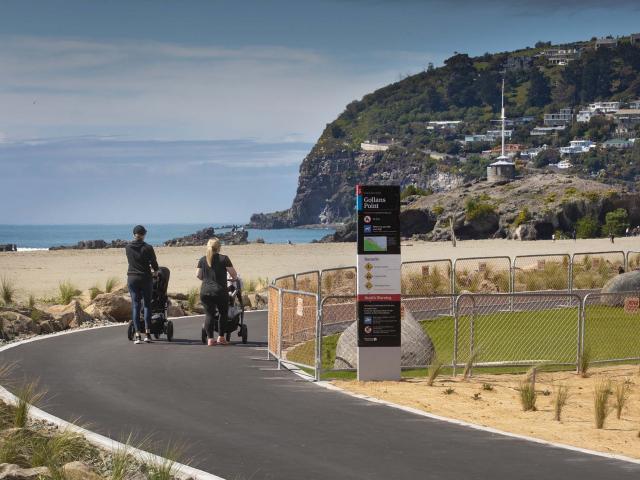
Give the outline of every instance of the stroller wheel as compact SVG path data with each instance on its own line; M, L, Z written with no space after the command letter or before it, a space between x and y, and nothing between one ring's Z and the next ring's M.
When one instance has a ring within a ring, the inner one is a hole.
M173 337L173 332L174 334L173 327L173 322L168 320L166 333L167 337L167 339L170 343L172 341Z
M129 341L132 341L134 337L135 332L133 324L134 323L130 321L128 326L127 335Z
M201 340L203 344L207 344L207 336L206 332L204 328L202 328L201 333Z
M230 342L231 340L231 332L228 332L225 334L225 338L227 342Z
M248 337L248 329L247 325L243 324L241 325L240 334L242 338L242 343L245 344L247 343Z

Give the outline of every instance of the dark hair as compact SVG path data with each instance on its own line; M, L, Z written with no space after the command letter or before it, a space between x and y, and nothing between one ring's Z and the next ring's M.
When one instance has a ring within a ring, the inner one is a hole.
M147 232L144 226L140 225L138 225L134 227L133 232L134 235L146 235Z

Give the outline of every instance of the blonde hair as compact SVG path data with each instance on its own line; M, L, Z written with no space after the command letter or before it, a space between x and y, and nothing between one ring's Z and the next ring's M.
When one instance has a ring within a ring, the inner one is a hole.
M221 248L221 241L215 237L208 240L206 247L206 259L208 267L212 267L212 265L214 254L219 253Z

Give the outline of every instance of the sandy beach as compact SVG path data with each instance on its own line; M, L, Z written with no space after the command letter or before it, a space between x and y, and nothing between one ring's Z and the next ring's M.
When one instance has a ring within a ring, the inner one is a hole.
M10 278L19 290L18 298L26 298L30 293L38 297L56 295L59 282L69 280L80 289L87 289L96 284L101 285L110 277L126 278L126 260L123 249L41 251L0 253L0 277ZM290 273L335 267L355 265L355 244L341 244L300 244L292 245L258 244L223 247L223 253L228 254L244 279L273 278ZM613 245L608 239L602 239L522 242L509 240L489 240L459 241L455 249L449 242L403 242L403 261L487 256L588 252L623 250L640 251L640 237L618 238ZM198 281L195 277L195 265L204 252L203 247L158 247L156 251L160 264L172 269L169 292L187 292L190 288L198 286Z

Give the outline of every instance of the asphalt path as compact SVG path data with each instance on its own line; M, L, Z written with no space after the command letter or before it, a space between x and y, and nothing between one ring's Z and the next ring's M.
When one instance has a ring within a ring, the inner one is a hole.
M60 418L85 422L92 430L120 441L132 432L139 438L151 436L157 442L150 448L162 455L162 445L168 441L185 446L185 455L192 465L230 480L255 479L466 479L577 479L582 480L610 478L621 479L640 479L640 465L574 452L438 421L327 390L284 370L278 372L274 361L265 361L266 313L247 314L250 344L208 348L199 342L202 318L188 318L175 321L175 342L157 341L152 344L135 345L126 339L126 327L87 330L22 345L0 353L0 362L14 362L13 382L37 378L49 393L44 409Z

